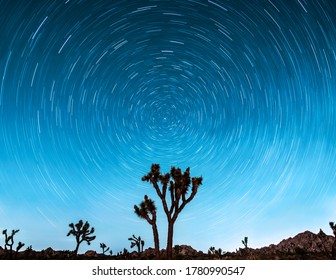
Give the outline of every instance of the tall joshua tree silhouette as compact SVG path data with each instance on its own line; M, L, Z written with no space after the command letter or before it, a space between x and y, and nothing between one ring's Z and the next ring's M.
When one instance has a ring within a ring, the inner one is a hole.
M336 224L333 222L329 222L329 224L332 230L335 237L334 242L332 246L332 258L336 258Z
M156 208L155 204L153 200L149 199L147 195L145 195L143 200L140 204L139 206L135 205L134 206L135 213L141 218L145 219L152 227L154 240L156 258L159 259L160 254L159 253L159 237L156 222L157 217L156 214Z
M71 228L67 235L67 236L74 235L76 238L76 242L77 244L75 249L74 254L77 255L80 244L84 241L86 241L89 246L93 240L97 237L92 235L94 232L94 228L88 229L90 228L90 224L86 220L85 225L81 219L77 224L70 223L69 226Z
M184 208L195 196L198 190L198 188L202 183L202 177L196 177L190 178L190 168L188 167L183 174L180 168L171 167L170 173L162 174L161 173L159 164L152 164L150 172L146 175L142 177L142 181L150 182L153 186L162 202L164 211L167 217L168 225L167 248L167 258L172 259L172 251L173 239L174 225L179 215ZM168 205L167 197L167 188L168 190L168 195L170 199L170 205ZM188 196L188 192L190 189L190 184L192 184L191 188L191 192ZM159 182L162 186L160 189Z

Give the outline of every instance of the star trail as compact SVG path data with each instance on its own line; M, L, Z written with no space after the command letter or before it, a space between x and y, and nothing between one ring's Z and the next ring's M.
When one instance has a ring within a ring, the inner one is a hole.
M160 202L150 184L140 180L148 172L152 163L159 163L163 172L168 172L171 166L191 169L191 176L204 176L203 184L194 200L185 208L176 224L174 244L187 244L205 252L212 245L229 251L238 248L244 236L248 236L251 248L265 246L305 230L317 231L321 228L330 235L328 222L336 220L336 93L336 2L325 0L257 0L251 1L207 0L116 0L18 1L0 0L0 229L20 229L18 239L39 250L49 247L72 250L76 242L66 235L69 223L84 219L95 227L97 238L91 247L84 246L80 250L94 249L99 251L99 242L105 242L115 253L130 246L127 238L134 234L143 238L147 247L154 245L150 226L134 214L133 208L147 193L160 207ZM158 207L160 246L166 247L166 223L163 209Z

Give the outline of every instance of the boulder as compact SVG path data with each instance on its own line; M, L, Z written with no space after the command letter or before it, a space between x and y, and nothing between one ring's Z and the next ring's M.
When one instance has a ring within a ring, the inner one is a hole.
M98 255L96 251L92 250L89 250L85 252L84 256L89 258L93 258L98 257Z
M54 257L56 253L51 247L48 247L48 248L41 251L41 253L43 257L44 258L49 259Z

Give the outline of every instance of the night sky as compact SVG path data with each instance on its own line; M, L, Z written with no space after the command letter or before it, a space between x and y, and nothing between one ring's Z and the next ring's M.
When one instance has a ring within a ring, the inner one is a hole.
M134 215L133 204L139 204L146 193L158 206L160 244L163 249L166 244L166 218L157 195L149 183L140 180L149 171L152 163L159 163L163 172L168 172L171 166L190 168L192 177L204 176L203 183L194 199L182 212L176 223L174 243L190 245L205 252L211 245L229 251L243 246L240 241L248 235L251 248L265 246L306 230L317 232L320 228L331 235L328 223L336 220L336 3L332 0L224 0L147 0L100 0L26 1L0 0L0 229L21 229L15 238L38 250L49 248L74 250L75 238L66 236L69 223L83 219L95 227L97 238L90 247L82 244L81 253L91 248L100 252L99 243L104 242L116 253L131 243L126 239L134 234L145 239L145 247L154 246L150 224Z

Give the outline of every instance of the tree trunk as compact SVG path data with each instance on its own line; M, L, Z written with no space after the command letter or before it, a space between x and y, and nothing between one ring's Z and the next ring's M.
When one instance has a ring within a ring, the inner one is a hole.
M159 237L157 227L155 223L152 225L154 241L155 249L156 259L160 259L160 254Z
M154 240L155 249L156 259L160 259L160 252L159 241L159 237L157 227L155 223L153 224L152 225Z
M335 241L332 246L332 259L336 259L336 238Z
M12 250L13 244L11 244L10 247L10 259L12 259L13 255L13 248Z
M74 254L76 257L79 249L80 242L78 242L75 249Z
M167 246L166 250L167 252L167 259L172 259L172 255L173 239L173 235L174 223L173 221L169 221L168 224L168 229Z

